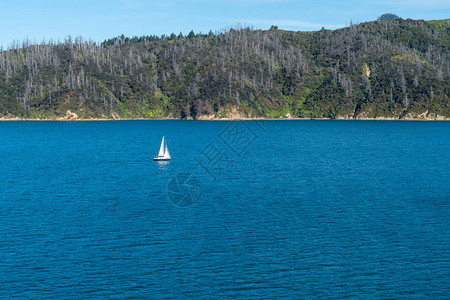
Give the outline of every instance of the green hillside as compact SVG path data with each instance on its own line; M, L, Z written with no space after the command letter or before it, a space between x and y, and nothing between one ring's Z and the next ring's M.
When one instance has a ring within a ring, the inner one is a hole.
M220 33L158 36L149 36L129 38L122 36L97 44L69 38L62 43L49 43L37 45L17 44L0 52L0 117L7 118L163 118L280 117L290 113L293 117L321 118L450 118L449 96L450 92L450 20L429 21L394 19L364 23L337 30L322 30L314 32L298 32L278 30L273 26L271 30L233 29Z

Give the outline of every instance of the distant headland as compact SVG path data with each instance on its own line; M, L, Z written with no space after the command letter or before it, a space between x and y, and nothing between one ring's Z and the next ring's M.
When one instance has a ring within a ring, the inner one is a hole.
M177 34L165 36L118 37L107 40L100 44L69 37L61 43L32 44L25 41L0 52L0 120L66 120L183 119L210 120L281 119L294 118L400 120L450 120L449 96L450 68L450 19L431 21L402 19L393 14L385 14L376 21L356 24L337 30L322 30L311 32L284 31L273 25L269 30L254 30L250 28L234 28L220 32Z

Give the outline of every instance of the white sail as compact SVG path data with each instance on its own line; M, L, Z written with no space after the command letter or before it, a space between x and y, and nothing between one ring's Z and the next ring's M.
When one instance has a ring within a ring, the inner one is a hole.
M164 155L164 147L165 143L164 141L164 137L163 135L162 141L158 155L158 157L163 157Z
M171 158L168 147L167 148L167 144L166 144L164 156L165 159L171 159Z

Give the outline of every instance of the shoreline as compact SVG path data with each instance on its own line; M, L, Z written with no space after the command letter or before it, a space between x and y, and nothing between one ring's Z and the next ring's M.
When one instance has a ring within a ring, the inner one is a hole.
M208 121L206 122L215 121L297 121L301 120L320 121L430 121L428 122L437 121L450 121L450 118L406 118L402 119L382 117L376 118L338 118L334 119L328 118L219 118L197 119L188 119L166 118L126 118L128 119L120 118L92 118L84 119L80 118L68 119L63 118L47 119L19 118L0 118L0 122L91 122L114 121L159 121L168 120L191 121Z
M251 121L262 120L266 121L281 120L287 121L292 120L322 120L367 121L450 121L450 117L446 117L442 115L431 113L427 110L422 113L409 113L402 116L401 118L397 115L386 117L380 116L372 118L367 116L367 113L361 113L355 116L353 115L337 115L333 118L292 117L289 113L285 116L280 116L276 118L268 118L264 117L248 116L239 111L238 107L229 107L221 111L221 113L217 113L205 115L201 115L195 119L191 117L185 119L181 119L168 116L169 117L155 118L146 118L142 117L136 118L122 118L116 113L111 113L110 118L103 114L101 117L81 118L77 113L70 110L67 110L65 115L46 117L48 118L23 118L7 116L0 117L0 121L42 121L71 122L124 121L151 120L177 120L200 121ZM222 113L226 113L224 117L220 117Z

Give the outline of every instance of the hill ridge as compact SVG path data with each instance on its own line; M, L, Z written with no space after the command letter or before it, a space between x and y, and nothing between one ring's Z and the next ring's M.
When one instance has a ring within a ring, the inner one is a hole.
M144 39L118 38L108 40L101 44L68 39L59 44L16 45L11 49L0 52L0 118L52 119L99 119L156 118L206 119L217 118L276 118L290 115L301 118L364 119L450 119L449 99L450 51L450 20L438 20L432 21L395 19L387 21L381 20L363 23L335 30L321 30L313 32L301 32L281 30L254 30L249 28L231 29L223 33L196 34L192 32L187 36L175 35Z

